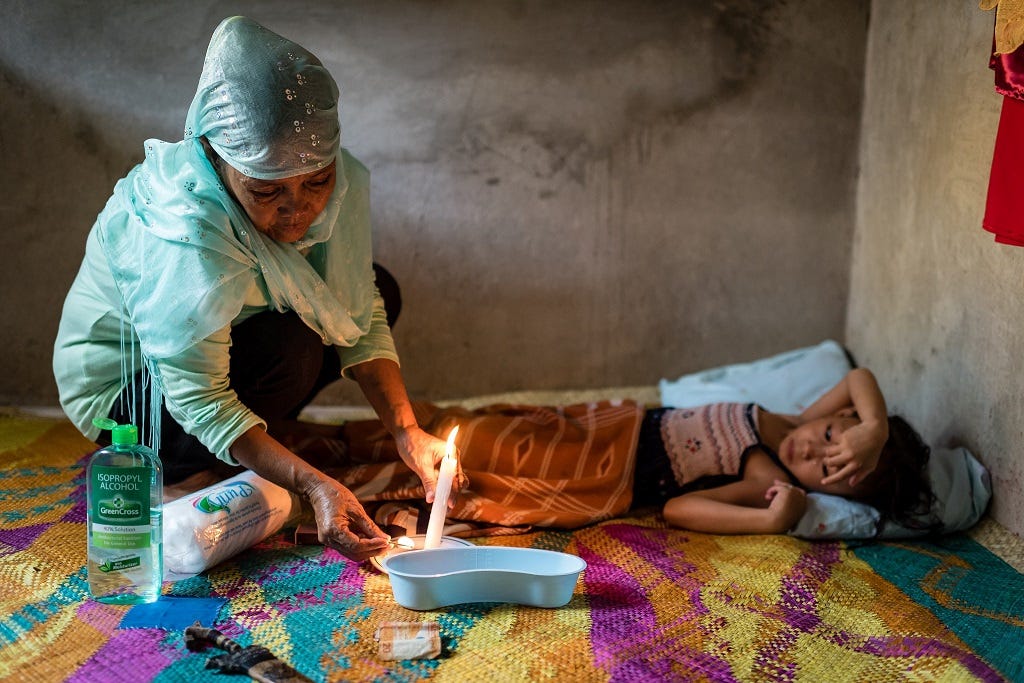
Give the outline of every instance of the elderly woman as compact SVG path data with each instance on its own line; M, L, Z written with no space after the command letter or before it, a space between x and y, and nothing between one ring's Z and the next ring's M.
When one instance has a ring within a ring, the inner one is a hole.
M84 261L66 300L54 352L54 370L64 411L86 436L102 442L106 436L93 422L102 417L137 423L148 441L158 441L167 484L196 479L220 462L243 466L301 495L312 505L321 541L357 561L383 552L388 540L349 490L289 450L275 427L294 418L324 385L344 375L355 380L396 442L402 460L422 481L426 502L431 502L444 443L418 427L403 383L382 297L375 283L369 223L368 171L340 145L337 85L320 61L304 48L241 16L223 21L213 34L182 142L146 141L145 160L120 180L88 236ZM454 490L466 486L461 472Z

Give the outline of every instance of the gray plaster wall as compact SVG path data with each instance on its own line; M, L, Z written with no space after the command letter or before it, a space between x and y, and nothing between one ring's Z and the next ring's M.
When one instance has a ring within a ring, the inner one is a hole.
M416 398L437 399L520 389L567 389L644 384L715 364L753 358L831 337L845 342L859 360L877 371L892 408L906 415L935 446L966 444L991 468L995 518L1024 535L1024 408L1019 400L1024 249L996 245L980 225L1000 101L986 65L993 18L973 2L875 1L868 10L866 0L557 2L230 2L219 0L173 3L5 0L0 3L0 222L0 404L56 405L49 359L61 304L79 263L87 231L117 178L140 159L144 138L178 139L210 33L222 17L244 12L317 52L341 82L344 140L373 172L376 253L404 286L405 310L395 332L410 390ZM359 400L341 382L321 402Z
M892 409L903 413L936 446L966 445L990 468L994 486L992 515L1019 535L1024 533L1024 407L1021 399L1024 305L1021 295L1024 249L1000 245L981 226L994 141L1002 99L993 89L993 74L987 67L993 24L993 13L980 11L973 2L935 3L930 0L874 1L866 64L866 82L851 289L846 334L849 346L862 362L876 370Z
M521 389L572 389L645 384L720 363L746 360L843 335L848 290L868 3L848 0L594 1L242 2L211 0L171 3L58 0L0 1L0 110L4 192L0 194L0 320L0 404L57 405L49 360L62 301L78 267L87 232L116 180L141 158L145 138L179 139L210 34L221 18L243 12L316 52L341 83L343 141L372 171L376 255L403 284L405 309L394 332L413 397L438 399ZM351 386L326 392L320 402L355 400Z

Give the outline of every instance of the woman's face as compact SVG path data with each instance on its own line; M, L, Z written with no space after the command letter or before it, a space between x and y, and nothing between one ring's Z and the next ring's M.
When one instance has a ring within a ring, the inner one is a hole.
M822 486L821 479L836 472L835 468L827 466L824 461L826 447L836 444L845 430L859 424L858 418L844 415L833 415L804 423L790 431L780 443L778 455L782 463L806 489L848 497L854 494L856 490L845 480Z
M291 243L302 238L318 215L323 211L334 189L336 178L336 161L328 166L306 174L278 180L262 180L246 176L226 163L217 164L229 192L242 207L257 230L277 241Z

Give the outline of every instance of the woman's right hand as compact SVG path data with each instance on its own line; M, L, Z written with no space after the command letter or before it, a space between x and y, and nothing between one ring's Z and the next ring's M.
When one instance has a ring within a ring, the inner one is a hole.
M318 539L323 545L333 548L349 559L356 561L363 561L380 554L388 548L388 537L369 517L362 506L350 490L332 478L323 475L306 487L303 493L313 508L318 532Z
M388 547L388 536L374 524L352 492L340 483L309 464L288 450L259 426L253 426L232 443L230 453L238 462L267 480L302 496L311 504L315 516L320 542L341 552L345 557L357 561L363 561L381 553Z

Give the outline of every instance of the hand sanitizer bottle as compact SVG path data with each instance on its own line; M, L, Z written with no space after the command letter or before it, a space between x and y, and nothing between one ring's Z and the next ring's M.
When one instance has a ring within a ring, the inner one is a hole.
M132 424L119 425L108 419L98 419L93 422L102 429L111 429L113 444L94 453L87 466L86 477L87 486L88 580L90 593L96 601L115 604L154 603L160 596L163 574L162 533L162 508L163 478L161 461L152 449L139 444L137 428Z

